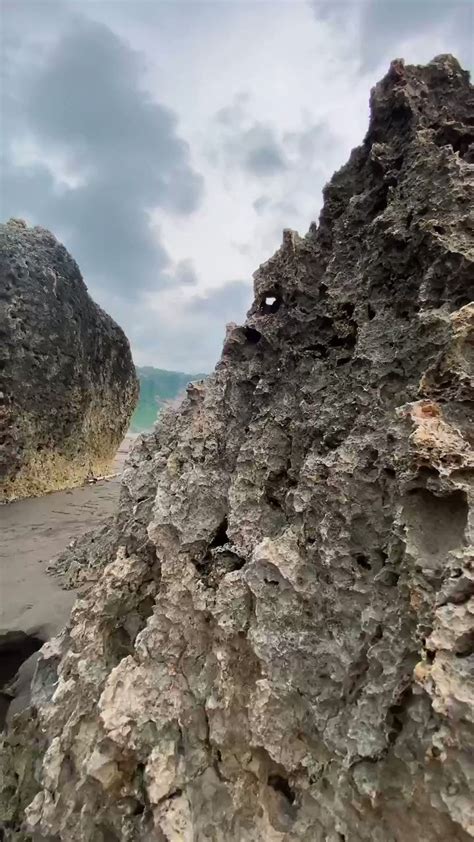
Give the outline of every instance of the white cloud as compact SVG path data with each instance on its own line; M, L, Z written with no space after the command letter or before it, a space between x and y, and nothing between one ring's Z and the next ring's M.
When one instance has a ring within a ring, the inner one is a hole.
M150 234L167 255L161 258L169 285L163 288L163 265L157 267L155 288L150 264L145 292L132 306L123 304L118 287L102 285L91 267L86 280L101 304L120 320L132 340L137 361L174 368L210 368L217 357L226 319L241 319L254 270L280 245L282 227L292 227L304 232L320 210L322 187L362 138L367 126L369 89L387 68L389 59L405 54L410 61L425 61L445 50L465 49L465 41L440 0L436 15L421 15L419 0L411 18L393 25L393 0L259 2L182 0L173 3L111 0L20 2L15 5L19 18L11 43L15 72L54 39L60 39L71 8L108 27L136 52L142 69L140 85L161 110L165 106L177 117L173 132L187 144L185 173L194 172L203 178L204 190L193 212L179 213L179 181L168 177L169 203L149 203ZM65 184L75 176L66 157L53 161L47 148L34 151L47 168L36 173L38 189L48 190L48 171ZM140 155L140 130L130 123L129 156ZM147 159L159 162L160 150L146 147ZM234 278L241 279L238 286L222 288ZM19 12L34 8L34 16Z

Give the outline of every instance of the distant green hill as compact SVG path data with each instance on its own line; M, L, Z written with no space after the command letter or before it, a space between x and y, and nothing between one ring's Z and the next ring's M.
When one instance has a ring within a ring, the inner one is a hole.
M152 429L159 413L166 404L182 394L189 382L204 379L207 375L201 373L191 374L180 372L163 370L147 366L136 368L140 383L140 395L138 404L131 421L130 432L135 433L143 432Z

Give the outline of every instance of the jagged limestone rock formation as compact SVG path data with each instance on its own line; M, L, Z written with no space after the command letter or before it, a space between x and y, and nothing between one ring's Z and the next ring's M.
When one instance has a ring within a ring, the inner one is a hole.
M195 842L466 842L474 836L472 735L473 697L472 557L468 546L472 524L472 278L473 90L454 58L445 55L420 68L397 61L372 93L370 126L365 140L327 187L320 222L303 238L286 231L282 247L255 275L255 301L244 327L230 326L220 363L206 383L191 386L179 412L166 411L154 433L138 442L125 469L120 509L94 588L75 605L67 633L45 646L33 687L35 714L21 714L5 743L3 792L6 838L98 842L144 840Z
M90 474L105 474L125 433L138 397L138 385L128 342L122 330L91 300L76 263L51 233L39 227L28 228L22 220L11 220L0 229L0 501L35 495L81 483Z

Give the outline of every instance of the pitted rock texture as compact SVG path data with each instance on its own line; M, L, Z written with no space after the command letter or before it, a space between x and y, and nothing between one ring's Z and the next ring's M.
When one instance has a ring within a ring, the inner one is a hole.
M474 699L472 523L472 282L473 90L454 58L444 55L423 68L396 62L372 92L370 126L365 140L327 187L320 221L304 238L286 231L281 249L255 274L255 300L244 327L230 326L220 362L206 383L192 385L179 411L166 411L153 434L138 441L124 474L120 510L93 589L75 605L67 633L44 648L33 687L34 711L19 718L5 742L3 794L6 838L95 842L144 840L191 842L466 842L474 837L472 736Z
M122 330L91 300L76 263L51 233L39 227L29 228L20 220L11 220L0 229L0 501L41 494L45 492L79 484L88 476L105 474L127 429L138 396L138 384L128 342Z

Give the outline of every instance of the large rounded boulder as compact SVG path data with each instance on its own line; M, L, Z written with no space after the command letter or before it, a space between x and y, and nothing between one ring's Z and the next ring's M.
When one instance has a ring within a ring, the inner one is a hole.
M7 501L79 484L89 476L106 473L127 428L138 397L138 383L127 338L121 329L90 297L76 262L50 232L40 227L28 228L22 220L11 220L0 229L0 500Z

